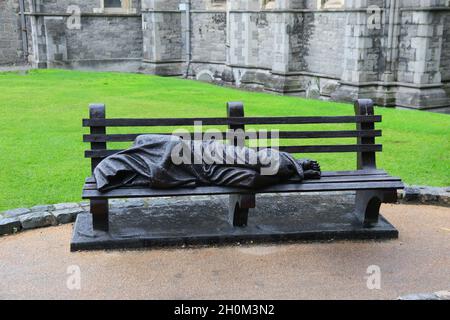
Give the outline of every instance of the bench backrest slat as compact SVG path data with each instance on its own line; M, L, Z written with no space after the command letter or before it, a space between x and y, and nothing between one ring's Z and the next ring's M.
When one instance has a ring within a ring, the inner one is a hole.
M322 145L300 146L282 146L278 147L279 150L291 153L328 153L351 152L378 152L382 151L382 145L376 144L372 145ZM85 156L88 158L101 158L109 156L125 150L123 149L109 150L105 149L103 150L89 150L85 151Z
M279 131L279 138L283 139L320 138L340 138L363 137L380 137L382 134L381 130L343 130L339 131ZM83 136L83 142L125 142L134 141L139 136L145 134L149 134L151 133L137 133L133 134L88 134ZM173 133L153 133L152 134L170 135ZM268 139L272 134L268 131ZM191 138L194 139L193 134L191 134Z
M83 119L83 127L97 127L101 126L108 127L136 127L155 126L159 127L164 126L193 126L195 122L201 122L203 126L214 125L254 125L277 124L312 124L365 123L381 122L382 117L378 115L361 115L357 116L321 116L299 117L252 117L208 118L160 118L144 119L122 118L98 119Z
M85 152L85 156L92 159L92 171L102 159L121 151L108 149L108 142L129 142L134 140L140 133L107 134L107 127L173 127L167 130L179 127L190 130L198 121L203 126L226 126L230 129L241 129L245 131L247 125L292 125L315 124L355 124L357 130L327 130L296 131L292 130L278 132L279 139L306 139L337 138L355 138L355 144L335 144L325 145L321 144L315 145L281 145L278 150L294 153L330 153L355 152L358 156L358 169L376 169L375 158L375 152L382 152L382 144L375 144L375 138L382 135L381 130L375 130L375 123L383 121L380 115L374 115L373 102L367 99L360 99L355 104L355 116L306 116L296 117L245 117L242 103L228 103L227 108L228 117L204 118L154 118L150 119L106 118L104 105L90 105L90 119L83 119L83 127L90 127L90 133L83 136L83 141L90 143L92 149ZM226 132L227 128L218 129L219 132ZM269 126L263 129L270 130L275 128ZM271 138L269 130L267 138ZM250 136L247 140L255 139ZM172 133L158 133L167 135Z

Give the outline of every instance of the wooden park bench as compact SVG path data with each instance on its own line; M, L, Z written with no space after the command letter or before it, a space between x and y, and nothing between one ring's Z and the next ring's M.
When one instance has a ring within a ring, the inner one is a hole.
M257 190L215 186L205 186L193 188L155 189L142 187L120 188L103 193L97 190L95 178L88 177L83 188L82 198L90 200L90 209L92 214L94 230L108 231L109 224L108 217L109 208L107 200L115 198L130 198L172 196L229 195L229 220L234 227L243 227L247 225L249 209L255 208L255 194L270 193L348 191L356 191L355 212L364 228L370 228L378 223L380 204L396 202L397 190L404 187L400 178L393 177L384 171L376 169L376 153L382 151L382 145L375 143L375 138L381 136L382 132L375 129L375 123L381 122L382 117L374 114L373 101L366 99L355 102L355 115L345 116L307 116L271 117L245 117L243 105L239 103L228 103L227 108L228 116L223 118L180 118L150 119L131 119L105 118L105 105L90 105L90 119L83 119L83 127L90 127L90 134L84 135L84 142L90 143L90 150L85 151L85 156L91 159L91 171L105 158L120 151L108 149L107 144L111 142L124 142L133 141L139 134L107 134L107 127L192 127L195 121L201 121L204 126L227 126L231 129L245 129L245 125L294 125L313 124L328 124L355 123L356 130L280 131L279 137L283 139L338 138L355 138L356 144L308 145L281 146L279 150L294 153L357 153L357 170L324 172L319 180L307 180L301 183L280 184Z

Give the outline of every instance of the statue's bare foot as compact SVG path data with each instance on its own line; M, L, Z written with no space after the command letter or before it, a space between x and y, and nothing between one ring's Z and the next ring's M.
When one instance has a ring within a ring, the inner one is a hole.
M317 161L308 159L302 159L298 160L302 167L304 171L304 178L307 179L319 179L321 176L321 169L319 164Z
M308 159L301 159L297 161L301 164L301 165L304 171L313 170L311 171L316 171L320 172L321 171L319 163L317 161Z
M308 170L306 171L304 171L304 178L307 179L320 179L321 177L321 173L320 171Z

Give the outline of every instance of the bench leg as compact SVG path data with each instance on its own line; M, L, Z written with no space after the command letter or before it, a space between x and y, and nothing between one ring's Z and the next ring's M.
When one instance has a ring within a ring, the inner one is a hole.
M397 200L397 190L359 190L361 191L356 191L355 210L356 215L363 224L364 227L369 228L374 226L378 223L379 215L379 210L382 203L395 203Z
M247 226L248 218L248 213L250 208L255 208L256 201L254 194L250 194L246 195L229 195L229 221L232 226L237 227L243 227Z
M91 200L90 203L90 211L92 215L93 223L93 229L95 230L108 232L109 230L109 207L108 200Z

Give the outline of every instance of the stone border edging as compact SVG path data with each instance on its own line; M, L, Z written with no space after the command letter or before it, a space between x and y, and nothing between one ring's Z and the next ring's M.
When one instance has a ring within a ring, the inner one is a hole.
M400 204L423 204L450 207L450 187L443 187L413 186L408 186L403 190L399 190L398 195L398 199Z
M60 203L62 204L48 205L40 205L29 208L21 208L10 210L0 213L0 235L13 234L23 230L53 226L70 223L75 221L77 214L89 211L89 204L85 203Z
M20 231L45 227L60 225L74 222L79 213L89 213L89 202L82 202L80 203L63 203L52 205L39 205L28 208L21 208L0 212L0 236L10 234L14 234ZM398 194L400 204L423 204L450 207L450 187L441 188L437 187L415 186L408 186L404 190L400 190ZM110 208L136 208L162 205L166 205L168 197L163 198L143 199L126 199L128 200L116 199L110 200ZM193 196L191 200L208 200L209 196Z

